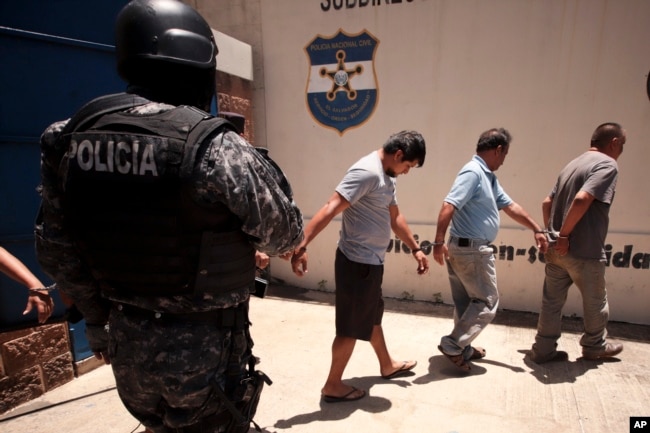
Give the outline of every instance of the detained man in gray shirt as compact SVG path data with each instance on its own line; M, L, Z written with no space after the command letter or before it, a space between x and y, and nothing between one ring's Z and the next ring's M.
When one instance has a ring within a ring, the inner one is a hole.
M310 221L305 230L305 236L294 252L291 261L293 271L300 277L307 271L307 258L306 247L330 222L335 216L342 212L342 226L335 261L336 303L336 334L332 346L332 358L330 372L321 391L323 400L329 403L354 401L366 396L366 391L342 382L342 376L354 349L356 340L365 340L370 342L378 358L381 376L387 380L407 373L416 366L417 361L398 361L389 354L381 325L384 308L381 285L383 276L385 254L390 241L391 229L411 250L414 258L418 263L417 274L425 274L428 270L428 260L419 247L398 207L396 197L396 177L423 165L426 151L424 138L416 131L403 131L390 136L382 148L362 158L350 168L328 201Z
M583 302L584 332L580 340L583 358L594 360L616 356L624 349L621 343L608 341L606 328L609 316L609 309L605 278L606 259L605 242L609 224L609 210L614 198L618 175L617 160L622 153L626 138L625 130L617 123L609 122L598 126L592 135L589 149L568 163L561 171L552 191L542 204L544 223L553 242L546 256L545 275L542 304L534 343L529 355L534 362L539 363L568 360L568 353L556 350L561 331L562 310L566 301L569 288L575 284L581 293Z
M504 162L510 148L511 136L504 128L495 128L484 132L479 139L474 157L460 170L450 191L444 201L438 217L434 249L434 259L442 266L446 260L454 307L454 328L450 334L442 338L438 349L456 366L464 372L471 371L470 360L483 358L486 354L485 349L472 346L472 342L495 317L499 301L494 254L489 244L496 238L500 222L499 211L502 210L516 222L534 231L536 246L545 252L548 244L543 231L524 209L507 195L499 183L494 173ZM444 241L446 232L451 222L448 246Z

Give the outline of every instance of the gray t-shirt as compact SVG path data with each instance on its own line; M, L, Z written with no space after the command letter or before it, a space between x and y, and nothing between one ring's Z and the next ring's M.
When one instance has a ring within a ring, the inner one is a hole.
M567 213L576 194L580 191L584 191L595 197L590 207L575 227L569 237L570 247L570 253L578 258L606 260L604 248L609 222L609 210L614 198L616 184L618 176L618 166L614 159L598 151L587 151L566 165L560 173L557 182L550 195L553 199L549 229L557 233L560 229Z
M396 179L385 174L377 150L356 162L348 171L335 190L352 205L343 212L342 219L342 227L338 246L348 259L361 263L377 265L383 264L385 255L391 237L391 227L389 207L397 204L396 195Z

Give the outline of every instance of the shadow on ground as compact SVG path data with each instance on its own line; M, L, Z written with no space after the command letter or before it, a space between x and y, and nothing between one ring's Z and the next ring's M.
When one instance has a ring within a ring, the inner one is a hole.
M453 306L448 304L390 298L385 298L385 307L387 311L444 318L453 318ZM334 293L330 292L306 289L287 285L282 282L268 286L267 296L302 302L334 305ZM650 326L610 321L608 325L608 335L614 339L625 340L632 340L642 342L650 342ZM535 329L537 323L538 313L524 312L503 309L499 311L492 324ZM570 317L564 316L562 324L562 332L581 333L583 329L582 319L578 317Z

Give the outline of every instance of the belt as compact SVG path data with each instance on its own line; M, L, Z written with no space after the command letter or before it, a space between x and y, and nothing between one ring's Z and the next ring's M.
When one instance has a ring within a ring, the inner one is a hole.
M145 309L128 304L120 303L115 303L114 308L123 313L127 318L157 321L163 323L185 323L212 324L218 327L234 327L238 329L243 329L248 322L246 304L244 303L234 307L209 311L192 313L179 313L181 314L159 312Z
M462 237L449 236L449 242L457 245L461 247L476 247L488 244L489 242L485 240L481 239L461 238Z

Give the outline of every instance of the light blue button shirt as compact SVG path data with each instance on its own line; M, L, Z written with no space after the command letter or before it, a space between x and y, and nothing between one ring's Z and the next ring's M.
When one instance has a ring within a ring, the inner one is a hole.
M453 205L456 209L452 218L450 234L457 237L486 240L492 242L497 237L500 221L499 210L510 205L513 201L505 192L500 185L496 176L487 166L484 160L479 155L475 155L459 172L450 191L444 201Z

